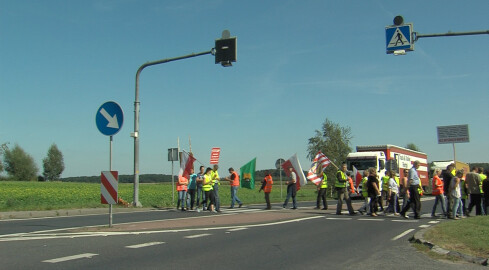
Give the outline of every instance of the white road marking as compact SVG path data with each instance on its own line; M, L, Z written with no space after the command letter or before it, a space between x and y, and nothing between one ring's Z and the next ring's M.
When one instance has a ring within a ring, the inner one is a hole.
M440 222L441 221L429 221L428 223L432 224L436 224Z
M362 221L385 221L385 219L378 219L374 218L370 219L365 218L361 218L357 220Z
M147 242L149 243L145 243L136 245L126 246L126 248L130 248L134 249L146 247L157 245L163 244L166 242Z
M413 231L415 230L413 229L410 229L406 230L406 231L391 239L392 240L394 241L399 239L403 237Z
M42 232L23 233L19 234L3 235L0 236L0 242L27 240L53 239L86 237L107 236L130 235L150 234L161 233L190 232L233 229L240 228L247 228L272 226L291 223L320 218L324 218L323 214L322 215L314 216L274 222L258 224L235 226L210 227L204 228L194 228L172 229L164 230L144 231L132 232L128 231L124 232L91 232L69 233L45 233L39 234ZM96 228L101 226L92 226ZM59 231L60 229L52 231ZM204 216L207 217L212 217L210 216Z
M57 263L62 262L79 259L84 258L93 258L91 257L96 256L99 254L85 253L83 254L76 255L64 257L48 260L43 261L43 262L50 263Z
M391 220L394 222L409 223L416 223L419 221L417 220L410 220L405 219L401 220Z
M329 220L350 220L353 218L342 218L329 217L325 219Z
M199 235L194 235L186 236L183 238L190 239L198 238L208 236L212 235L210 234L197 234Z
M427 228L431 226L432 225L421 225L418 227L423 228Z
M247 228L240 227L240 228L229 229L228 232L240 231L241 230L246 230Z

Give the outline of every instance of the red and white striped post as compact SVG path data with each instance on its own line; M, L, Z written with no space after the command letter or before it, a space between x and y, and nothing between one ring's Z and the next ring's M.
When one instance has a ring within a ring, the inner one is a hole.
M109 227L112 227L112 205L117 204L118 198L118 171L101 171L101 204L109 204Z

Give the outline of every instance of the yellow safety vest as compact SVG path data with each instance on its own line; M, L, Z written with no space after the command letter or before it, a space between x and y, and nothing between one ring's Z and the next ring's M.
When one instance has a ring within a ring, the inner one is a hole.
M204 191L209 191L213 189L213 185L211 177L212 176L204 175L204 179L203 188Z
M327 177L325 173L323 173L323 178L321 183L321 187L319 188L326 188L328 187L327 182Z
M389 176L385 176L383 177L382 178L382 187L384 191L388 191L389 186L389 182L390 178Z
M338 175L335 183L335 187L342 188L346 188L346 183L347 179L345 173L343 171L339 170L336 174L341 173L341 179L344 180L340 182L339 178L338 180Z
M211 173L212 183L213 185L216 184L216 181L219 186L220 184L219 179L219 175L217 171L213 171L212 169Z
M480 193L482 194L484 193L482 187L483 181L487 179L487 176L484 174L482 173L478 174L480 175L481 180L479 184L480 188Z
M368 177L364 177L362 180L362 193L363 197L367 198L366 197L368 196L368 192L367 185Z

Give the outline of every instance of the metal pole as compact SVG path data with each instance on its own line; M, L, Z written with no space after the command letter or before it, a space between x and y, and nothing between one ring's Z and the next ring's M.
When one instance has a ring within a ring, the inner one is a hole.
M173 189L174 185L174 162L172 159L172 179L171 177L172 181L172 205L174 205L174 187Z
M455 169L457 169L456 162L456 152L455 143L452 143L453 148L454 160Z
M110 136L110 154L109 171L112 171L112 148L113 136ZM113 215L113 211L112 204L109 204L109 227L112 227Z
M281 200L283 197L283 189L282 176L282 172L281 174L282 170L282 164L281 160L279 161L280 165L279 172L280 177L281 189Z
M140 74L144 68L151 66L165 63L178 60L214 53L214 49L204 52L191 54L179 57L164 59L156 61L146 63L140 66L136 74L135 91L134 114L134 132L131 137L134 137L134 188L133 205L137 207L142 207L142 205L139 201L139 112L140 108L139 93L139 78Z
M432 37L451 36L455 36L474 35L489 34L489 30L484 30L482 31L461 32L455 32L428 34L420 34L417 32L413 32L413 40L416 41L420 38L428 37Z

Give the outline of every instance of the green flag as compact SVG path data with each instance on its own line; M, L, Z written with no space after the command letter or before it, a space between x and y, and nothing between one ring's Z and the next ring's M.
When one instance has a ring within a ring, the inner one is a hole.
M255 183L255 176L256 158L255 158L240 168L240 186L245 188L254 189Z

